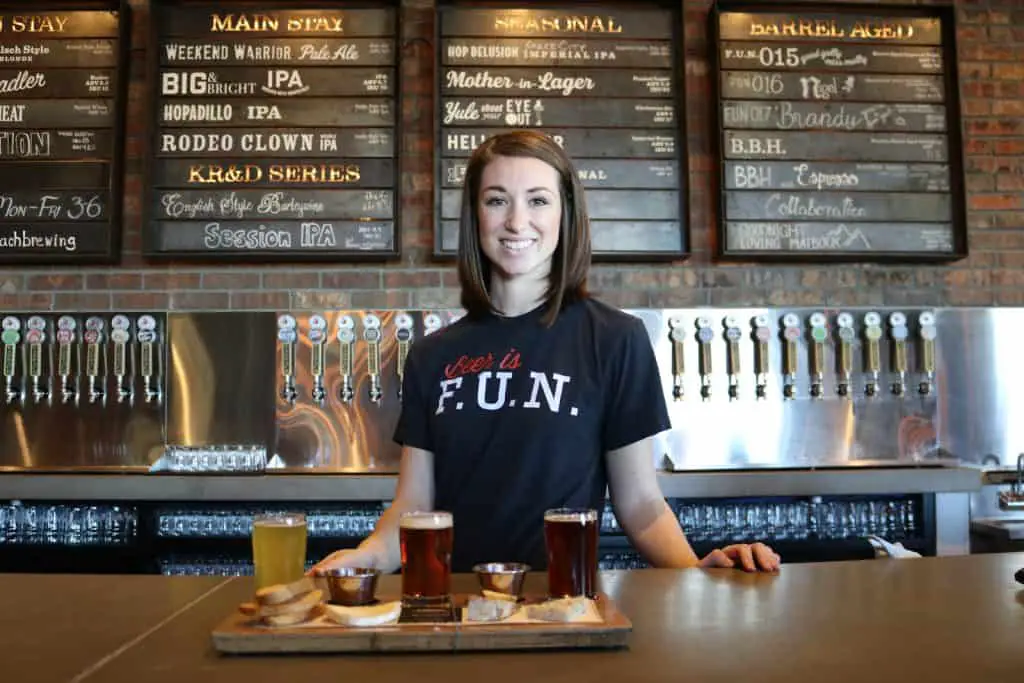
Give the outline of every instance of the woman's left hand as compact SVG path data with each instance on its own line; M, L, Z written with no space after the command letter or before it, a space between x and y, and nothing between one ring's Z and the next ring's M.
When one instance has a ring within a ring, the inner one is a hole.
M778 571L781 564L781 557L765 544L759 542L752 544L733 544L720 549L715 549L698 562L698 566L704 568L728 568L737 567L749 572L762 571L769 572Z

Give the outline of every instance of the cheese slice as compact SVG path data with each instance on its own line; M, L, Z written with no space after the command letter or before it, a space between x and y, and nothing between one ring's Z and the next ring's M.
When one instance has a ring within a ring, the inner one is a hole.
M526 615L528 619L555 622L570 622L584 617L587 613L590 600L584 597L552 599L542 603L526 606Z
M327 604L325 608L328 618L340 625L355 627L367 627L385 625L396 622L401 614L401 601L393 601L367 606L346 606Z
M491 599L486 597L470 596L465 613L466 620L476 622L486 622L501 621L513 615L517 609L517 604L506 599Z

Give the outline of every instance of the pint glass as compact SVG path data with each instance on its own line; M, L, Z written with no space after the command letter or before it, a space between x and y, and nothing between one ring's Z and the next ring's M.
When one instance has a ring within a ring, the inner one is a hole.
M304 575L307 538L307 528L305 515L301 513L272 513L253 517L252 542L256 590L272 585L290 583L299 579Z
M453 545L453 519L449 512L407 512L400 517L400 540L402 567L402 599L408 603L425 604L446 603L450 598L451 557Z
M549 596L553 598L585 596L596 597L597 550L598 534L598 515L596 510L586 509L561 508L547 511L544 516L544 527L548 561Z

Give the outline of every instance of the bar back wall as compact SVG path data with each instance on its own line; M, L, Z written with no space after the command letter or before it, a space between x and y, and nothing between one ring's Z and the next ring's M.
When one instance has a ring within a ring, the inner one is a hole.
M948 265L773 265L715 262L717 204L712 182L716 170L712 152L713 111L707 54L708 0L684 0L686 42L686 84L691 258L681 262L636 265L600 264L593 269L592 290L611 303L625 307L857 305L1024 306L1024 5L1018 0L957 0L959 66L965 141L965 162L970 257ZM384 264L248 265L148 265L141 256L143 174L149 116L146 106L147 0L132 0L133 26L128 116L122 265L114 267L41 267L0 269L0 308L28 310L194 310L326 308L440 308L458 306L458 289L452 265L433 259L434 174L434 3L430 0L403 0L400 50L404 100L400 118L400 152L403 156L400 224L401 260Z

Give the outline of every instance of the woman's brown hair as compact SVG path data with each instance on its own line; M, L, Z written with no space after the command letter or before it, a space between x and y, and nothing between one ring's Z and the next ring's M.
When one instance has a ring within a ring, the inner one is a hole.
M468 162L462 193L458 254L458 272L461 289L461 303L471 318L494 311L489 292L491 265L481 248L477 210L482 174L487 165L497 157L525 157L538 159L552 166L559 174L562 210L558 244L553 254L546 299L548 306L543 318L544 324L550 326L564 306L588 296L586 284L591 259L590 225L582 187L573 163L561 147L550 137L533 131L517 130L496 135L487 139L475 149Z

